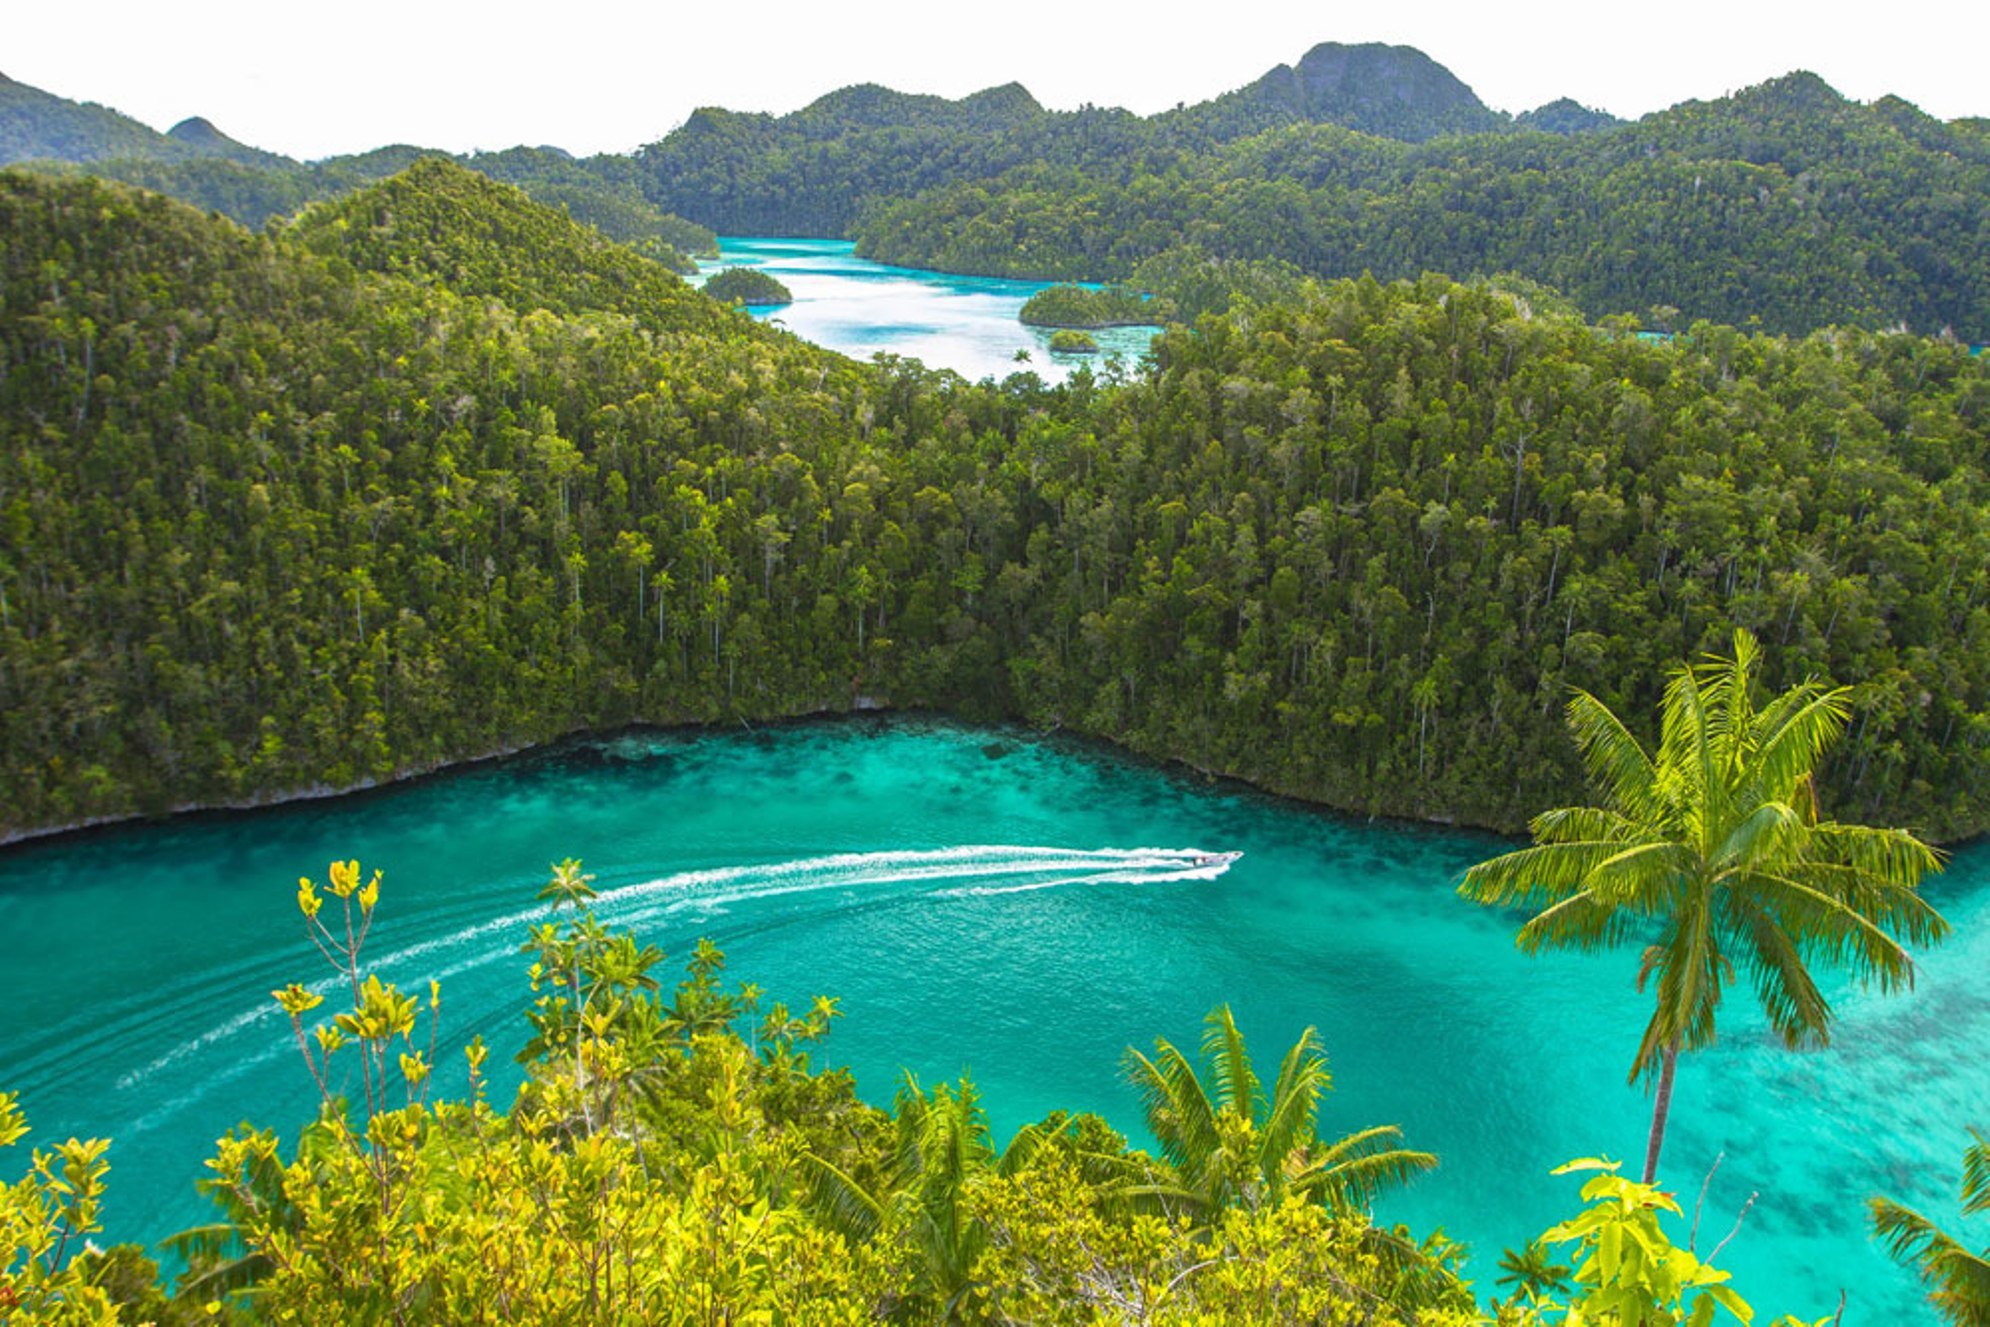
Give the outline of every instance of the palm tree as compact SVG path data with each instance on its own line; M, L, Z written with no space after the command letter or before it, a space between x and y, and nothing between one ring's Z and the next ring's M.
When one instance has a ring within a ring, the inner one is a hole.
M818 1216L853 1242L894 1234L906 1240L915 1254L915 1290L937 1321L954 1321L974 1283L975 1264L988 1239L986 1229L968 1208L970 1182L982 1176L1014 1173L1047 1139L1043 1130L1026 1126L998 1157L976 1089L965 1076L956 1086L940 1084L927 1096L908 1072L894 1106L892 1143L885 1172L868 1185L850 1172L815 1154L803 1154L810 1174L810 1201Z
M1990 1323L1990 1246L1975 1254L1918 1213L1881 1196L1869 1200L1875 1236L1888 1242L1888 1252L1898 1261L1918 1263L1919 1276L1931 1288L1930 1301L1949 1322L1965 1327ZM1962 1190L1964 1216L1990 1211L1990 1138L1972 1128L1973 1144L1965 1150Z
M1557 1261L1553 1252L1542 1239L1530 1239L1520 1250L1506 1249L1498 1263L1498 1269L1506 1274L1496 1278L1495 1285L1514 1285L1513 1295L1506 1303L1516 1306L1524 1302L1532 1302L1542 1295L1569 1293L1574 1268Z
M1819 819L1812 775L1821 756L1843 732L1852 692L1806 680L1756 709L1750 687L1760 651L1748 631L1736 630L1733 657L1675 669L1664 697L1658 750L1649 754L1602 701L1578 690L1567 707L1572 734L1607 805L1546 811L1530 823L1535 845L1471 867L1459 891L1476 902L1536 910L1516 935L1521 949L1599 949L1647 936L1637 986L1655 982L1655 1006L1630 1069L1630 1078L1658 1074L1643 1180L1654 1181L1679 1053L1712 1044L1722 990L1745 970L1777 1033L1792 1048L1827 1044L1831 1009L1808 969L1812 960L1830 961L1887 990L1913 984L1913 966L1901 940L1930 944L1947 934L1947 923L1915 892L1922 875L1941 868L1938 854L1905 830L1850 825Z
M1308 1026L1285 1056L1268 1096L1262 1089L1229 1006L1221 1004L1206 1017L1202 1048L1207 1082L1183 1051L1159 1038L1153 1059L1130 1048L1125 1056L1128 1074L1143 1097L1147 1122L1176 1178L1172 1183L1144 1186L1144 1191L1206 1223L1228 1205L1256 1209L1294 1194L1348 1208L1365 1206L1378 1191L1436 1165L1432 1155L1393 1147L1400 1134L1396 1126L1369 1127L1328 1144L1314 1134L1318 1101L1332 1083L1315 1029Z

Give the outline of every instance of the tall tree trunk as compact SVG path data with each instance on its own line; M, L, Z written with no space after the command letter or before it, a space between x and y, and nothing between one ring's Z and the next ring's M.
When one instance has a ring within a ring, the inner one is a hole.
M1679 1052L1678 1046L1675 1042L1664 1051L1658 1084L1642 1182L1648 1184L1653 1183L1667 1123L1677 1060Z

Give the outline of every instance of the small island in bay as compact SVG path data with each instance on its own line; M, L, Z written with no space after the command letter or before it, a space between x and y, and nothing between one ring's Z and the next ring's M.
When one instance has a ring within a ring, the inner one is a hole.
M1099 354L1100 347L1096 339L1086 331L1071 329L1060 329L1052 333L1049 342L1049 349L1054 354Z
M1159 324L1167 312L1158 302L1129 287L1117 285L1095 288L1071 284L1058 284L1040 291L1025 302L1018 316L1025 325L1041 327L1095 329Z
M712 276L703 287L706 294L722 303L735 303L746 306L768 306L792 303L792 294L782 283L767 273L756 268L730 267Z

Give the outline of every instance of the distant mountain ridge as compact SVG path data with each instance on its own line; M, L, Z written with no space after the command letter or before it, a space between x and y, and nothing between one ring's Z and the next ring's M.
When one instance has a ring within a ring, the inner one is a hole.
M190 154L191 149L125 114L95 103L73 101L0 75L0 165L41 158L83 163L109 158L139 155L176 157Z
M876 84L851 85L825 94L785 119L816 135L837 133L854 128L878 128L920 122L938 126L997 130L1011 128L1045 114L1045 110L1021 83L1011 82L954 99L934 95L902 93Z
M1448 69L1416 48L1376 43L1355 45L1327 42L1314 46L1294 65L1279 65L1246 87L1180 113L1189 117L1241 112L1243 119L1263 129L1290 122L1331 123L1383 137L1419 142L1443 133L1490 132L1504 127L1508 119L1489 108Z
M1318 277L1413 278L1425 271L1491 277L1510 272L1557 289L1593 317L1627 313L1662 326L1704 320L1800 334L1832 323L1953 334L1972 343L1990 337L1990 140L1965 121L1947 125L1892 97L1869 106L1846 99L1814 74L1800 71L1715 100L1686 102L1638 121L1579 133L1517 132L1442 135L1413 144L1300 121L1169 157L1155 151L1106 171L1055 159L870 206L857 230L859 253L883 262L982 275L1057 280L1128 280L1143 264L1280 260Z
M1325 42L1313 47L1294 65L1277 65L1249 85L1205 102L1151 118L1197 136L1231 138L1292 122L1331 123L1383 137L1419 142L1442 133L1499 131L1548 110L1514 118L1490 109L1446 67L1411 46ZM706 106L693 111L682 127L636 154L641 155L678 138L750 131L821 142L868 130L938 130L1003 133L1076 116L1140 122L1130 111L1092 107L1078 112L1049 112L1022 84L1011 81L957 99L901 92L876 84L855 84L828 92L798 111L779 117ZM260 169L296 169L303 162L237 141L200 116L189 117L162 133L111 108L64 98L0 76L0 165L36 160L82 163L126 159L169 160L212 156ZM1603 112L1586 112L1580 120L1558 115L1554 132L1579 132L1620 122ZM372 154L327 159L350 162ZM536 151L566 155L561 149L545 147Z
M1014 81L955 99L856 83L781 116L700 107L677 129L631 154L576 159L558 149L525 147L455 158L681 268L687 252L712 250L715 233L857 238L868 257L959 272L1052 279L1120 279L1174 247L1228 263L1277 259L1316 275L1514 274L1554 286L1593 314L1660 311L1801 332L1831 322L1990 333L1990 137L1982 121L1940 122L1899 97L1861 106L1804 70L1710 101L1688 101L1629 124L1565 97L1516 116L1491 109L1445 66L1413 47L1325 42L1230 93L1148 117L1109 107L1050 110ZM404 146L304 165L246 146L199 117L159 134L118 113L0 82L0 162L33 153L159 190L256 226L404 167L423 152Z
M0 77L0 165L29 163L48 170L78 169L159 191L258 229L271 219L290 215L309 202L335 196L402 171L421 158L448 154L404 144L308 163L241 143L202 116L187 117L162 134L110 108L76 102ZM523 188L540 201L567 210L573 217L680 270L691 270L690 255L717 251L711 231L663 212L642 195L628 157L578 160L561 148L522 148L450 158L503 182Z
M1012 81L955 100L862 84L836 90L785 116L700 107L677 129L634 153L651 198L722 233L842 236L872 204L1037 163L1106 171L1133 165L1163 171L1185 155L1291 125L1331 125L1387 140L1419 142L1446 135L1491 133L1538 127L1490 109L1445 66L1410 46L1318 44L1293 65L1278 65L1244 88L1145 118L1123 109L1086 105L1075 111L1047 110L1025 87ZM1541 129L1566 134L1609 128L1619 121L1569 104Z
M1514 124L1517 128L1562 134L1584 133L1617 127L1626 122L1605 111L1581 105L1570 98L1564 97L1514 117Z

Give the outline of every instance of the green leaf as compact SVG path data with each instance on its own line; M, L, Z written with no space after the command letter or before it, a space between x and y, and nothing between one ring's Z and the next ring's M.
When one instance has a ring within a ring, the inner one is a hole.
M1621 1163L1599 1157L1583 1157L1568 1162L1553 1169L1550 1174L1556 1176L1582 1171L1601 1170L1616 1172Z
M1619 1224L1614 1223L1603 1228L1598 1238L1597 1253L1599 1265L1605 1281L1615 1282L1618 1278L1618 1273L1621 1262L1623 1227Z
M1708 1287L1700 1302L1704 1304L1714 1300L1745 1324L1753 1320L1753 1308L1732 1289L1724 1285Z

